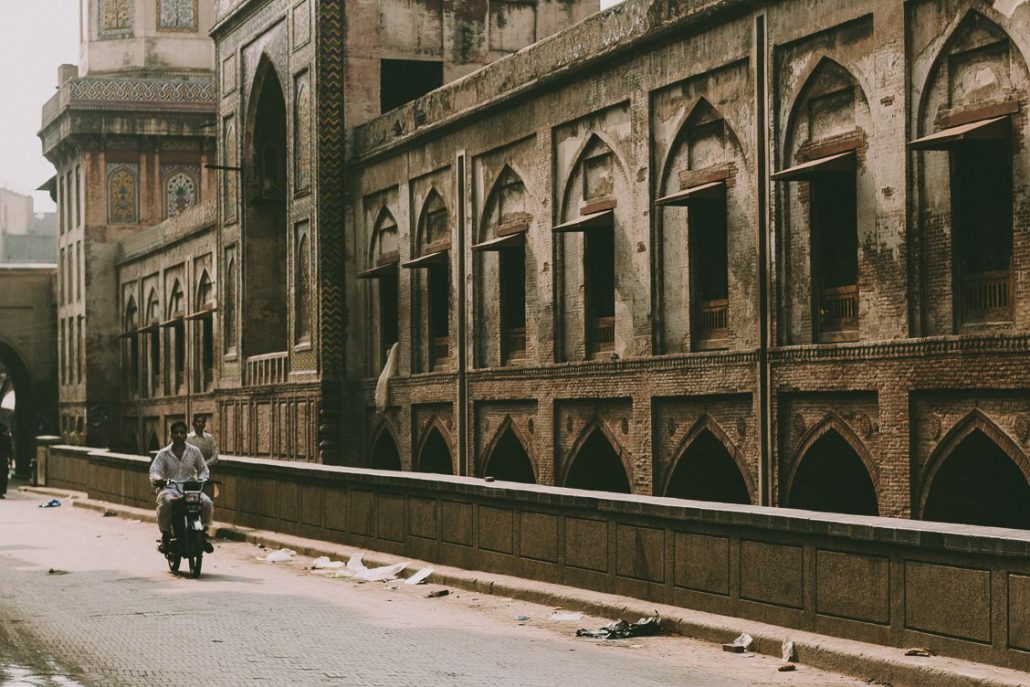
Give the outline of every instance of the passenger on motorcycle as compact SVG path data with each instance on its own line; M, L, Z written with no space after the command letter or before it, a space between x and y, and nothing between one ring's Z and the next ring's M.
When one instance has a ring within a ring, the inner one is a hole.
M162 552L166 549L171 536L172 523L171 502L180 495L174 489L166 488L166 480L208 480L209 471L200 449L186 442L188 427L184 421L175 421L170 428L172 440L171 444L158 452L150 468L149 477L154 487L160 489L157 495L157 518L162 537ZM213 519L213 503L206 494L201 494L201 511L202 523L205 528L209 527ZM210 554L214 549L210 542L205 541L205 551Z

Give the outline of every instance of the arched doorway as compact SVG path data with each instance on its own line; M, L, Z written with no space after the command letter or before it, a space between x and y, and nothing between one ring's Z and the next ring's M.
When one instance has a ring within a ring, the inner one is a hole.
M246 138L244 173L245 195L245 211L243 231L244 275L244 352L246 356L286 351L288 344L287 318L289 305L287 277L288 253L286 156L287 146L286 107L283 88L274 68L267 59L259 64L254 82Z
M705 429L695 438L677 460L666 490L665 496L676 498L740 504L751 504L750 494L746 483L736 463L723 443L710 431Z
M792 508L862 515L878 515L878 504L875 489L866 466L850 444L835 430L831 429L818 438L801 457L791 486L787 505Z
M483 476L491 476L498 480L531 484L537 483L533 466L523 445L509 425L497 440L486 464Z
M942 463L931 481L922 514L924 520L1025 529L1030 529L1030 483L1016 464L997 443L979 430L969 434Z
M449 475L453 475L453 468L449 449L446 442L437 428L433 428L423 444L418 461L418 472Z
M399 452L391 434L385 427L379 434L374 444L371 456L370 467L374 469L389 470L401 470L401 465Z
M0 422L4 423L12 439L17 474L26 475L35 452L35 436L44 429L37 415L33 389L27 368L20 357L13 348L0 341Z
M563 486L571 488L619 493L631 493L628 477L618 454L600 429L594 429L573 458Z

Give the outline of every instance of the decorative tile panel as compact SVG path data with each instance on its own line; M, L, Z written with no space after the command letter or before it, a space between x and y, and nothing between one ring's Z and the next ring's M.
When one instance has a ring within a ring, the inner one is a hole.
M305 70L295 77L294 101L294 188L298 191L304 190L310 187L311 179L311 150L312 146L311 125L311 96L309 71Z
M233 169L222 170L223 210L223 218L226 225L235 223L237 219L238 187L241 172ZM234 168L239 166L239 160L234 116L230 115L223 120L223 165L228 168Z
M99 34L101 38L116 38L133 36L133 0L99 0L98 6L99 20Z
M138 221L138 190L139 168L138 163L109 163L107 167L108 191L108 220L112 223L134 223Z
M198 0L159 0L158 30L170 32L193 32L197 31Z
M199 196L199 167L193 166L168 166L162 165L162 177L164 181L165 211L166 218L173 217L198 204Z

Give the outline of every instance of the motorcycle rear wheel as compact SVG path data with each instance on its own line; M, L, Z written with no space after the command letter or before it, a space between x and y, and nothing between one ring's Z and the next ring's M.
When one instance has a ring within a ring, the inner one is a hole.
M196 555L188 558L189 569L191 577L195 579L199 577L201 573L203 557L203 552L198 552Z

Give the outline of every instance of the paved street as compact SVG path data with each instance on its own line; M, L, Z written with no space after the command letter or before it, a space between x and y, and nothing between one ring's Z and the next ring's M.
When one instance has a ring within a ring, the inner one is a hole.
M65 504L61 508L39 509L44 497L13 492L0 506L0 685L248 685L254 682L269 685L428 686L539 685L723 687L773 685L857 687L866 683L800 666L795 673L780 673L775 658L726 654L719 647L677 637L657 637L605 643L573 637L576 627L599 627L609 620L586 617L570 624L549 621L553 608L455 590L446 598L425 598L438 585L366 584L315 575L306 569L309 559L273 564L256 559L265 552L247 543L221 542L205 563L201 580L172 577L154 548L154 526L111 518ZM515 618L524 615L531 619L521 625Z

